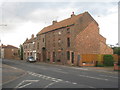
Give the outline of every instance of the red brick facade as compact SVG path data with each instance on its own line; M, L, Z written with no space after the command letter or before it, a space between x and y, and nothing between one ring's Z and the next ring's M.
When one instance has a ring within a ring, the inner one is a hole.
M26 40L23 44L23 52L24 50L23 55L23 59L26 60L29 56L33 56L35 60L36 58L37 60L36 51L36 39L33 34L32 34L30 39L26 39Z
M59 22L55 21L54 21L52 25L49 26L44 28L37 34L36 45L37 57L39 61L52 62L54 62L64 64L73 64L77 65L80 61L82 53L83 54L113 54L113 53L112 49L107 46L106 43L106 39L102 36L99 33L99 28L97 23L91 16L88 12L86 12L78 15L74 15L74 14L69 18Z
M1 51L1 56L0 54L1 58L6 59L14 59L19 60L20 59L19 56L18 50L20 50L16 47L11 45L4 46L6 45L2 45L2 47L0 51Z

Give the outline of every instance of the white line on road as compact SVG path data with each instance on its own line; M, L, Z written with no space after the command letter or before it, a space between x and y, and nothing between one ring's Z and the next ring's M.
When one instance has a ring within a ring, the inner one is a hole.
M40 80L25 80L25 82L38 82Z
M108 77L115 78L119 78L117 77L110 76L104 75L98 75L101 76Z
M64 82L74 84L74 85L78 83L74 82L68 81L65 81L59 78L55 78L48 76L40 74L38 74L37 76L46 80L54 81L43 88L47 88L55 83L63 81ZM30 72L28 71L30 75L36 76L36 75L34 75L38 73ZM94 87L80 84L80 85L85 86L92 88L94 88ZM34 74L33 75L33 73L34 73ZM97 79L98 79L98 78L97 77Z
M21 85L23 85L21 84L25 82L23 80L22 82L18 84L15 88L17 88Z
M68 74L68 72L65 72L57 70L53 70L53 71L65 74Z
M17 88L22 88L27 86L33 83L29 83L27 84L26 84L22 86L21 86Z
M61 79L56 79L59 81L64 81Z
M78 84L74 82L73 82L72 84Z
M53 82L44 87L45 88L47 88L52 85L58 82Z
M52 78L50 79L55 80L57 78Z
M67 83L71 83L69 81L65 81Z
M34 82L38 82L40 80L23 80L22 82L18 84L15 88L22 88L27 86L33 83ZM24 84L26 81L27 83L28 84ZM24 85L22 85L23 83Z
M87 76L83 75L78 75L80 76L90 78L94 79L103 80L107 81L109 79L105 79L96 77Z

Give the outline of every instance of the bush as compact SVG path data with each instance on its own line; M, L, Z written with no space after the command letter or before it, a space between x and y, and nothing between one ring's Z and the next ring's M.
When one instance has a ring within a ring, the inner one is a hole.
M113 66L114 65L113 56L111 55L104 55L103 58L105 67L106 66Z

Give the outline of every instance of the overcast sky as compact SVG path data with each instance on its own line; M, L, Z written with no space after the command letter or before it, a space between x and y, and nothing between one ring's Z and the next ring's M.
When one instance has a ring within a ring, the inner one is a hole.
M82 2L79 0L75 0L73 3L71 0L68 2L63 2L65 1L57 2L53 1L53 2L48 1L44 2L2 2L0 3L0 38L2 43L6 45L8 44L13 45L18 47L21 44L27 39L25 38L30 38L32 33L36 35L40 30L49 25L51 25L53 20L55 20L60 21L70 17L70 16L72 13L73 12L77 15L82 13L86 11L88 11L92 16L98 23L100 28L100 34L106 38L107 40L107 44L111 44L116 45L114 44L118 43L118 2L114 0L110 0L109 2L103 2L105 1L99 2ZM8 26L1 26L2 24L6 25Z

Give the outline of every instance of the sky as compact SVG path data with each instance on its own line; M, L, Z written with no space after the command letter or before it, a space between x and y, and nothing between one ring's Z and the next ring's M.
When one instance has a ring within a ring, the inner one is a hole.
M106 0L108 1L102 0L97 1L91 0L93 1L87 0L85 0L83 3L83 0L70 0L64 1L62 0L58 2L59 1L53 0L52 1L46 0L42 1L34 0L35 1L31 0L29 2L25 0L24 1L22 0L12 1L12 0L8 2L8 0L4 0L0 2L0 35L1 43L5 44L6 45L13 45L19 47L20 44L24 43L27 37L28 39L32 37L30 36L33 34L36 36L37 33L45 27L46 27L52 24L52 21L55 20L60 21L65 19L70 18L70 17L73 11L76 15L86 12L87 11L88 11L94 19L98 22L100 30L100 34L106 38L106 43L109 45L116 45L114 44L118 43L118 0Z

